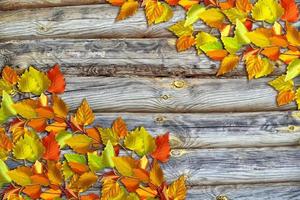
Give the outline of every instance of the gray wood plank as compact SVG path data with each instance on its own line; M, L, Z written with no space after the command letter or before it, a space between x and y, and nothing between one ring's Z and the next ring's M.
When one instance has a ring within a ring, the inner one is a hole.
M168 163L162 165L164 172L167 181L172 181L176 179L181 175L185 175L187 178L187 184L191 186L198 185L213 185L257 183L273 183L293 181L298 182L300 181L300 147L278 147L276 148L232 148L202 149L173 149L171 152L171 158ZM20 164L10 159L7 164L12 169ZM67 150L61 153L70 152L71 151Z
M174 8L174 17L168 22L148 27L143 10L140 9L134 16L122 21L114 21L120 8L106 4L101 5L70 6L64 7L41 8L40 9L8 11L0 13L0 36L1 40L21 39L50 38L60 38L64 37L73 38L94 38L131 37L135 38L146 37L173 37L173 34L166 29L166 28L185 17L185 11L179 7ZM207 29L205 25L198 22L197 29Z
M205 186L201 187L197 186L189 188L188 193L187 200L216 200L220 196L226 196L230 200L300 200L300 182L291 182L287 183L256 184L248 185L250 184L240 185L231 185L209 186Z
M73 110L78 106L83 98L87 99L94 110L100 112L176 112L180 113L187 112L236 112L259 111L284 110L295 109L295 105L291 104L286 106L278 107L275 101L276 91L266 84L272 79L266 78L250 81L243 79L184 79L162 78L139 78L135 77L127 78L105 77L67 77L67 89L63 97ZM182 82L183 88L178 88L173 85L175 84L180 87Z
M289 145L298 145L300 140L300 119L294 116L300 112L297 111L293 112L263 112L241 113L213 113L193 114L179 113L181 114L156 113L158 114L148 113L137 114L135 113L96 113L96 117L95 124L105 127L110 127L112 122L119 116L125 120L128 126L129 130L131 130L138 126L144 126L151 133L155 135L169 132L171 145L173 149L178 148L215 148L250 147L282 146Z
M155 38L151 39L57 39L53 40L49 39L37 40L11 41L0 43L0 66L7 65L26 67L30 65L34 65L43 69L47 69L56 63L62 64L62 70L66 75L79 76L127 76L131 75L140 76L166 76L188 77L215 76L219 66L219 62L213 61L202 55L198 56L193 48L185 52L177 53L175 45L175 39L164 39ZM242 64L236 69L226 76L245 76L245 70ZM276 75L284 73L285 67L277 68L272 75Z
M105 3L105 0L53 0L55 1L51 0L1 0L0 3L0 10L6 11L4 10L12 10L28 8L38 8L47 7L62 6L81 5L94 4Z

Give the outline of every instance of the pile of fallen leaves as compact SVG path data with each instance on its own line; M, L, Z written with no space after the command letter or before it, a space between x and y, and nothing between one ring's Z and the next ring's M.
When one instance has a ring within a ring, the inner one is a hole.
M173 17L173 12L170 6L182 6L186 11L186 18L169 27L169 30L173 32L178 38L176 45L178 51L184 51L194 46L199 54L204 54L211 59L216 61L220 61L220 65L217 76L230 72L238 66L240 62L244 63L249 79L264 77L272 73L276 67L286 69L286 74L283 74L269 83L272 86L278 91L277 100L278 105L284 105L296 100L300 110L300 89L295 90L293 79L300 75L300 31L290 23L298 22L299 28L299 10L294 0L259 0L253 3L249 0L229 0L225 1L211 0L167 0L163 1L153 0L145 0L141 1L133 0L106 0L111 4L117 6L121 6L117 20L122 20L136 13L139 6L144 7L146 18L149 25L164 22L169 20ZM209 31L194 30L194 24L201 20L209 27Z
M165 181L163 173L159 163L168 161L170 156L169 133L153 138L143 126L130 131L121 117L114 121L111 128L92 126L95 119L93 112L85 98L74 114L70 113L67 105L57 94L63 93L65 89L65 80L57 64L45 74L31 66L20 75L10 67L5 67L2 72L2 77L0 81L2 92L2 101L0 111L0 122L2 126L0 130L0 187L2 191L3 199L15 200L40 199L50 200L69 199L92 200L153 200L158 199L181 200L185 199L186 193L185 180L183 176L169 185ZM11 97L15 96L16 101Z

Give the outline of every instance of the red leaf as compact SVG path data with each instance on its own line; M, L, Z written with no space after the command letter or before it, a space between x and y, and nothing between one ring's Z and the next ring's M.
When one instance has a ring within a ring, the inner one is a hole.
M43 138L42 142L45 148L45 152L43 156L44 159L49 160L58 161L59 159L60 153L60 149L59 145L55 139L55 133L53 132L49 132L51 133L47 136Z
M155 158L160 161L163 162L167 162L169 160L170 154L169 134L170 133L166 133L166 134L156 137L156 146L157 146L154 152L151 154L153 158Z
M56 94L63 93L65 89L65 87L66 85L64 76L63 76L62 72L61 72L58 64L55 64L52 69L50 69L47 73L48 78L51 80L51 84L49 88L48 89L49 92L54 93L58 93Z
M284 9L285 11L281 18L281 19L285 20L289 22L294 22L298 21L299 17L299 11L296 3L295 0L281 0L281 5Z

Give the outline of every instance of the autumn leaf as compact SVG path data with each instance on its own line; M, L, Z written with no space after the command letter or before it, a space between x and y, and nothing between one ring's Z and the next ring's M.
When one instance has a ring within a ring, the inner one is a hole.
M162 162L167 162L169 160L170 154L169 134L170 133L166 133L166 134L156 137L155 141L156 145L156 148L154 152L152 152L151 156L156 159Z
M164 177L163 172L157 161L158 160L154 160L152 164L152 166L150 172L150 182L156 186L159 187L163 184L164 180Z
M265 47L270 46L270 41L269 39L270 35L265 34L265 32L260 30L263 30L261 29L257 29L251 32L246 33L246 35L252 43L259 47Z
M297 22L299 18L299 11L296 3L295 0L280 0L281 5L284 9L284 13L281 17L282 20L285 20L289 22Z
M230 21L234 24L236 23L236 20L241 20L239 21L243 22L245 21L247 17L247 13L246 13L242 11L237 8L229 8L231 9L223 10L223 12Z
M117 133L120 138L124 138L128 133L127 125L126 124L122 118L120 117L118 117L113 123L112 127L112 131L116 133Z
M123 177L121 180L122 183L126 188L128 192L134 192L138 189L140 182L138 179L129 177Z
M103 144L106 145L109 140L114 146L118 144L119 140L119 136L118 133L111 128L98 128L98 129L100 133Z
M222 50L214 50L206 52L206 54L210 59L220 61L218 60L223 60L228 54L229 53L225 50L221 49Z
M97 182L98 178L93 172L87 172L83 174L82 174L76 182L72 187L76 189L74 190L80 191L78 192L83 192L90 188L91 186Z
M180 37L179 37L176 42L177 51L182 52L180 51L184 51L192 47L195 43L195 38L191 35L184 35Z
M235 3L237 8L242 11L248 13L250 12L253 6L252 5L250 1L248 0L236 0L236 1Z
M75 118L79 125L83 125L84 126L89 125L94 122L95 117L92 110L89 105L86 99L84 99L79 107L76 112L75 117Z
M267 57L271 60L275 61L279 59L280 52L280 48L278 47L268 47L264 48L261 52L261 54Z
M132 158L130 157L113 157L112 159L114 163L115 167L120 174L124 176L132 176L134 174L133 169L138 167L138 162Z
M39 185L29 185L27 186L21 191L30 197L34 199L36 199L40 197L42 190L41 191L41 186Z
M136 128L136 129L126 136L124 143L126 148L127 148L134 151L140 156L142 156L152 152L155 150L156 146L154 139L147 131L144 127L139 127L141 128Z
M78 135L74 135L70 138L64 141L65 143L66 144L72 148L75 152L85 154L83 153L87 153L90 149L90 146L92 142L92 139L86 135L84 134L76 134Z
M11 181L11 179L7 172L9 171L9 169L4 161L0 159L0 188L4 185L2 184L10 183Z
M266 59L262 59L260 56L256 55L251 55L247 57L245 62L249 80L253 79L255 76L255 78L259 78L263 76L265 76L269 74L273 71L273 65Z
M200 19L200 15L204 10L205 12L205 8L202 5L196 4L192 6L191 6L186 14L186 19L184 24L184 28L185 27L189 26L193 24Z
M300 59L296 59L294 60L288 65L286 74L285 81L288 81L296 77L300 74Z
M274 23L277 19L281 17L284 11L284 10L281 6L277 1L278 0L258 0L255 4L252 10L252 17L256 20L260 20L265 21L269 23Z
M30 168L29 167L21 166L13 170L8 171L7 173L11 180L21 186L23 186L30 185L32 182L30 177L32 174L32 172Z
M225 48L229 53L234 54L242 47L240 43L239 42L237 37L228 37L222 36L221 39L223 43Z
M204 21L208 26L216 28L221 28L223 25L223 21L225 20L225 16L223 14L220 9L216 8L211 8L204 11L199 14L200 19Z
M61 171L61 164L60 162L48 161L47 162L47 168L48 170L47 175L51 184L56 185L61 185L63 180L63 177Z
M32 93L36 95L40 95L42 93L47 90L51 83L51 82L47 76L42 72L39 71L33 67L29 67L29 69L24 72L18 82L18 87L21 92L28 92Z
M2 78L6 81L13 85L15 85L18 81L20 77L18 75L16 71L12 68L8 66L5 66L2 71Z
M221 65L217 73L217 76L219 76L223 74L227 73L231 71L235 68L237 67L239 61L239 57L235 55L229 55L223 59L221 63Z
M193 30L194 30L192 25L185 25L185 21L180 21L175 24L169 27L168 30L169 30L175 34L176 36L180 37L186 35L191 35L193 34Z
M118 183L118 182L115 181L110 179L104 179L103 184L103 186L101 192L101 200L119 199L121 199L120 196L121 198L124 194L124 191L123 191Z
M26 119L31 119L36 118L38 117L38 113L36 112L37 106L37 102L31 99L27 99L20 101L14 104L13 107L19 115Z
M44 159L49 160L58 161L59 159L60 153L60 149L59 145L56 140L55 138L55 134L54 132L50 132L50 134L42 139L42 142L45 148L45 153L44 151L43 157Z
M48 89L47 90L52 93L60 94L64 92L65 90L66 82L65 84L65 79L60 69L58 64L55 64L47 73L47 75L51 83Z
M291 25L290 26L287 22L286 25L286 33L287 31L286 35L288 42L292 45L296 46L300 46L300 33L296 28Z
M52 96L53 105L53 109L54 113L57 117L65 119L66 118L69 111L68 107L65 103L61 98L54 94Z
M295 98L295 92L292 90L283 90L282 92L281 90L277 96L277 104L280 106L288 104L294 100Z
M9 117L15 116L17 113L13 106L14 104L13 100L12 100L11 96L4 91L2 91L2 99L0 111L0 123L3 123L7 121Z
M145 12L147 20L149 25L151 25L154 23L162 23L160 22L168 21L173 15L173 13L171 9L167 4L160 2L156 0L146 0L145 3Z
M167 191L169 198L175 199L178 200L185 200L186 198L187 189L185 185L185 177L183 176L181 176L176 180L169 186Z
M198 54L201 54L202 51L206 53L211 51L218 50L222 50L223 48L222 43L214 36L208 33L203 32L199 32L196 36L196 49L198 50Z
M126 1L122 4L122 5L120 9L119 14L117 17L117 20L122 20L128 18L130 16L134 15L137 11L139 5L137 1L133 0L128 0Z

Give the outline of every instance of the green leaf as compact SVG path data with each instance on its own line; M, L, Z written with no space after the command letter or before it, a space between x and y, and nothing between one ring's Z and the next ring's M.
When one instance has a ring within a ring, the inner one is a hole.
M240 45L238 40L237 37L226 37L222 36L221 39L223 43L225 48L229 53L234 54L241 48L241 45Z
M98 155L93 153L88 153L88 164L91 170L94 171L98 171L108 167L114 167L114 163L112 159L115 155L114 149L113 146L110 141L108 141L106 146L103 151L101 156Z
M140 156L142 156L152 152L155 150L156 146L154 138L150 135L144 127L140 127L131 132L130 134L126 136L124 143L126 148L127 148L134 151Z
M6 93L3 89L2 95L2 99L0 111L0 123L3 123L7 121L9 117L14 116L17 114L17 113L13 106L14 103L10 95Z
M7 166L5 162L0 159L0 188L4 185L2 184L9 183L11 182L11 178L10 177L7 173L9 171Z
M60 148L62 148L67 144L64 142L72 137L72 133L71 133L67 131L60 131L56 136L55 138L58 143L60 146Z
M69 154L64 154L65 157L68 162L73 162L82 164L86 164L86 157L83 155L78 154L74 154L68 153Z
M235 37L236 37L238 42L242 45L251 43L250 39L247 37L246 33L248 33L248 31L244 24L238 19L236 21L235 33Z
M205 12L205 8L202 5L196 4L194 5L190 8L186 14L186 20L184 24L185 27L189 26L196 22L196 21L200 19L200 16L199 16L204 10Z
M285 81L288 81L296 77L300 74L300 59L296 59L294 60L288 65L286 74Z

